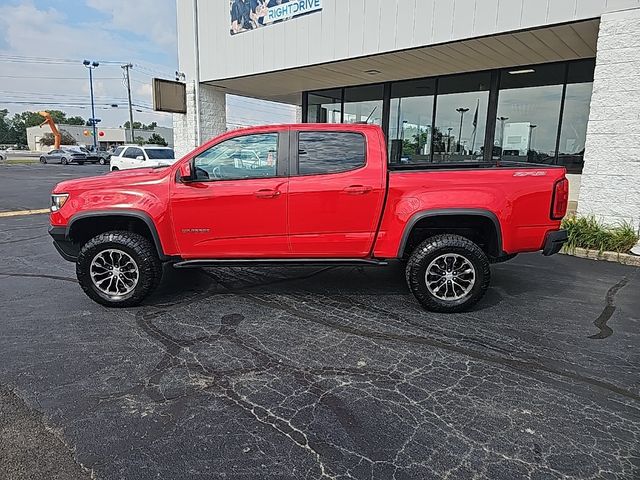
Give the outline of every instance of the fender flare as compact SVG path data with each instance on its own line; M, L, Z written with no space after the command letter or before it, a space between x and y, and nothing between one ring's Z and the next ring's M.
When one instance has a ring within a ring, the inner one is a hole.
M416 224L422 219L431 217L448 216L475 216L487 218L493 222L497 236L497 246L498 252L503 252L502 233L500 223L496 214L488 210L480 209L448 209L426 210L414 213L405 225L398 252L398 258L402 258L405 252L406 245L410 234Z
M67 225L66 234L66 238L70 239L71 238L70 234L74 223L85 218L102 217L126 217L138 219L143 221L149 229L156 249L161 260L167 260L168 258L164 252L156 226L152 219L147 213L138 210L122 209L117 209L113 210L86 211L73 215Z

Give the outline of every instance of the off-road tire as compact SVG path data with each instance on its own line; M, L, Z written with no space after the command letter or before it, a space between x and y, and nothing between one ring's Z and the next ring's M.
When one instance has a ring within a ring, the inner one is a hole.
M81 249L76 264L76 275L82 289L93 301L108 307L129 307L137 305L159 285L162 277L162 265L155 248L151 241L139 234L127 231L113 231L101 234L89 240ZM102 251L108 249L120 249L132 257L136 264L139 272L139 278L136 286L129 294L116 300L108 297L95 286L89 272L92 260Z
M432 236L420 244L412 253L406 267L406 280L411 291L424 308L431 311L445 313L454 313L468 310L483 297L490 284L490 264L486 255L478 245L464 237L451 234ZM457 300L444 300L436 296L428 289L426 281L426 271L432 261L442 255L452 253L462 256L473 265L475 272L475 283L469 292L463 297Z

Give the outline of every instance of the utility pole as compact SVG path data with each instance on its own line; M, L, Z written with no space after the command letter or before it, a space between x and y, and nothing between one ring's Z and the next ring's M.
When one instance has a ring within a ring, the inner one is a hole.
M133 120L133 114L131 94L130 78L130 74L129 69L134 67L131 63L120 66L125 71L126 84L128 95L129 119L130 125L131 143L135 143Z

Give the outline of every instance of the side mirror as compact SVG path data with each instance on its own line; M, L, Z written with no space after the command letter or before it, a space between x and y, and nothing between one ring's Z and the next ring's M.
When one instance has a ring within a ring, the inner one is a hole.
M137 155L136 160L140 161L144 161L144 156L138 156Z
M188 182L193 180L191 164L191 162L185 162L180 165L179 170L180 180L183 182Z

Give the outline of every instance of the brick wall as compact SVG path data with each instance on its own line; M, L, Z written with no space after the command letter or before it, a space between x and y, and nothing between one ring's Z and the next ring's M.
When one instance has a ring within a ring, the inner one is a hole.
M601 20L593 91L586 143L585 159L578 204L578 213L582 215L593 214L604 222L614 224L621 221L628 221L640 228L640 8L602 15Z
M200 117L201 143L205 142L226 130L226 95L214 88L206 85L200 85ZM198 146L196 134L197 128L195 110L195 88L194 83L187 83L186 92L187 114L173 114L174 148L178 159Z

